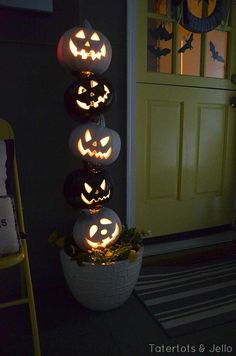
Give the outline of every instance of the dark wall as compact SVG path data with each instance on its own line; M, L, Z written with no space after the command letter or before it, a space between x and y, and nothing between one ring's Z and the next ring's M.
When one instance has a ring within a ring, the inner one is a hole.
M28 244L33 280L35 288L43 288L64 283L57 251L48 245L47 238L50 232L54 229L66 231L71 229L76 218L76 212L65 203L62 191L63 183L67 174L81 165L78 159L74 158L68 148L68 137L71 131L77 125L68 116L64 108L63 100L64 90L74 79L71 74L66 72L58 63L56 57L56 46L61 34L87 18L95 28L106 35L111 42L113 50L113 56L111 64L104 76L111 81L117 93L117 101L105 116L107 125L119 132L122 142L122 151L117 161L108 168L114 178L115 190L110 206L119 214L121 219L125 221L125 196L126 146L126 4L125 0L117 2L114 13L114 3L108 0L93 1L79 0L70 0L64 1L54 0L54 12L50 14L28 11L0 8L0 69L1 73L0 88L0 117L7 119L12 125L15 131L20 179L26 227L28 235ZM0 275L0 282L9 282L6 291L11 291L9 273Z

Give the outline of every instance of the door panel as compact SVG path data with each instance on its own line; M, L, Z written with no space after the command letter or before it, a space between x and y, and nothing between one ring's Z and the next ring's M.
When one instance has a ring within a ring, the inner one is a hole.
M227 224L231 224L234 198L235 165L235 147L236 119L234 110L230 108L228 104L230 96L234 95L234 92L222 90L191 88L137 83L137 110L138 116L136 132L136 220L137 226L147 229L151 229L152 235L162 235L205 228Z
M159 102L161 101L153 101L148 104L150 112L148 115L147 122L148 127L147 132L147 150L149 158L148 161L148 182L149 192L148 194L151 199L169 197L176 197L177 192L179 165L179 156L181 127L180 107L180 103L171 103L167 101Z
M197 151L196 174L196 183L195 185L196 189L195 193L199 195L200 194L214 193L219 195L222 194L222 189L224 169L224 159L226 139L226 124L225 105L215 105L199 106L199 112L197 132L197 136L198 138L196 147Z

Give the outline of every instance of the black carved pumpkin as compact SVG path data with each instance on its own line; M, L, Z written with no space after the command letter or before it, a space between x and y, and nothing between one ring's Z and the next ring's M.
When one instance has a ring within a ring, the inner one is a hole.
M107 202L111 199L112 193L112 186L111 181L109 176L105 170L93 171L86 169L79 169L74 171L69 175L67 177L64 184L64 195L67 202L72 206L76 208L85 208L89 209L100 208Z
M106 127L101 126L91 122L86 123L88 124L79 125L73 130L70 136L69 141L69 145L72 152L83 160L95 165L108 165L114 162L117 158L119 154L121 146L120 135L115 131Z
M85 119L89 116L97 115L102 112L109 108L112 103L113 99L113 90L110 84L99 77L94 75L79 77L78 81L75 82L68 87L65 93L64 98L65 105L67 110L70 115L74 120Z
M87 71L97 73L103 73L109 66L111 59L112 55L112 51L110 43L104 35L98 31L93 29L89 23L85 21L85 25L82 27L75 27L69 30L63 34L59 41L57 49L57 56L60 63L67 68L73 71Z

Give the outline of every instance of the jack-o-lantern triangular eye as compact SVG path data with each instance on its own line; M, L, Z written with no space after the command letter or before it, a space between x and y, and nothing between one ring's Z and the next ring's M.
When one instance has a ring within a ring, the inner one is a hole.
M100 186L104 191L106 187L106 182L104 178Z
M104 88L105 92L109 94L110 92L110 91L106 85L104 85Z
M112 221L107 218L102 218L100 221L101 224L104 225L112 224Z
M88 193L91 193L92 189L92 188L89 184L85 182L84 185L85 188Z
M89 129L87 129L85 133L85 141L88 142L92 139L92 137Z
M104 137L104 138L100 140L102 147L106 146L110 139L110 138L111 137L108 136Z
M96 32L95 31L91 37L91 40L96 41L100 41L100 38Z
M83 39L85 39L85 34L83 30L80 30L75 36L75 37Z
M87 91L86 88L82 87L84 86L79 86L78 91L78 93L79 95Z
M98 85L98 82L97 82L93 80L91 80L90 83L91 88L92 88Z

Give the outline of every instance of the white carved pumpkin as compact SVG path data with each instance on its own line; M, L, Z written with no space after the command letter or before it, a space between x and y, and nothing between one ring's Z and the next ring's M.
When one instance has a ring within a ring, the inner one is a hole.
M102 208L99 212L93 213L89 210L82 210L74 226L73 231L73 237L74 241L77 246L85 251L98 248L104 248L109 246L115 243L119 237L122 227L121 222L118 216L112 209L106 208Z
M98 31L93 29L90 24L86 21L84 27L75 27L65 32L60 39L58 44L57 51L57 56L60 64L69 69L76 72L86 71L100 74L106 71L109 66L111 59L112 55L112 51L110 43L104 35Z
M118 133L115 131L106 127L101 126L94 123L88 123L86 124L78 125L72 132L69 139L69 145L72 152L78 157L82 159L95 165L108 165L114 162L117 158L120 152L121 145L121 141Z

